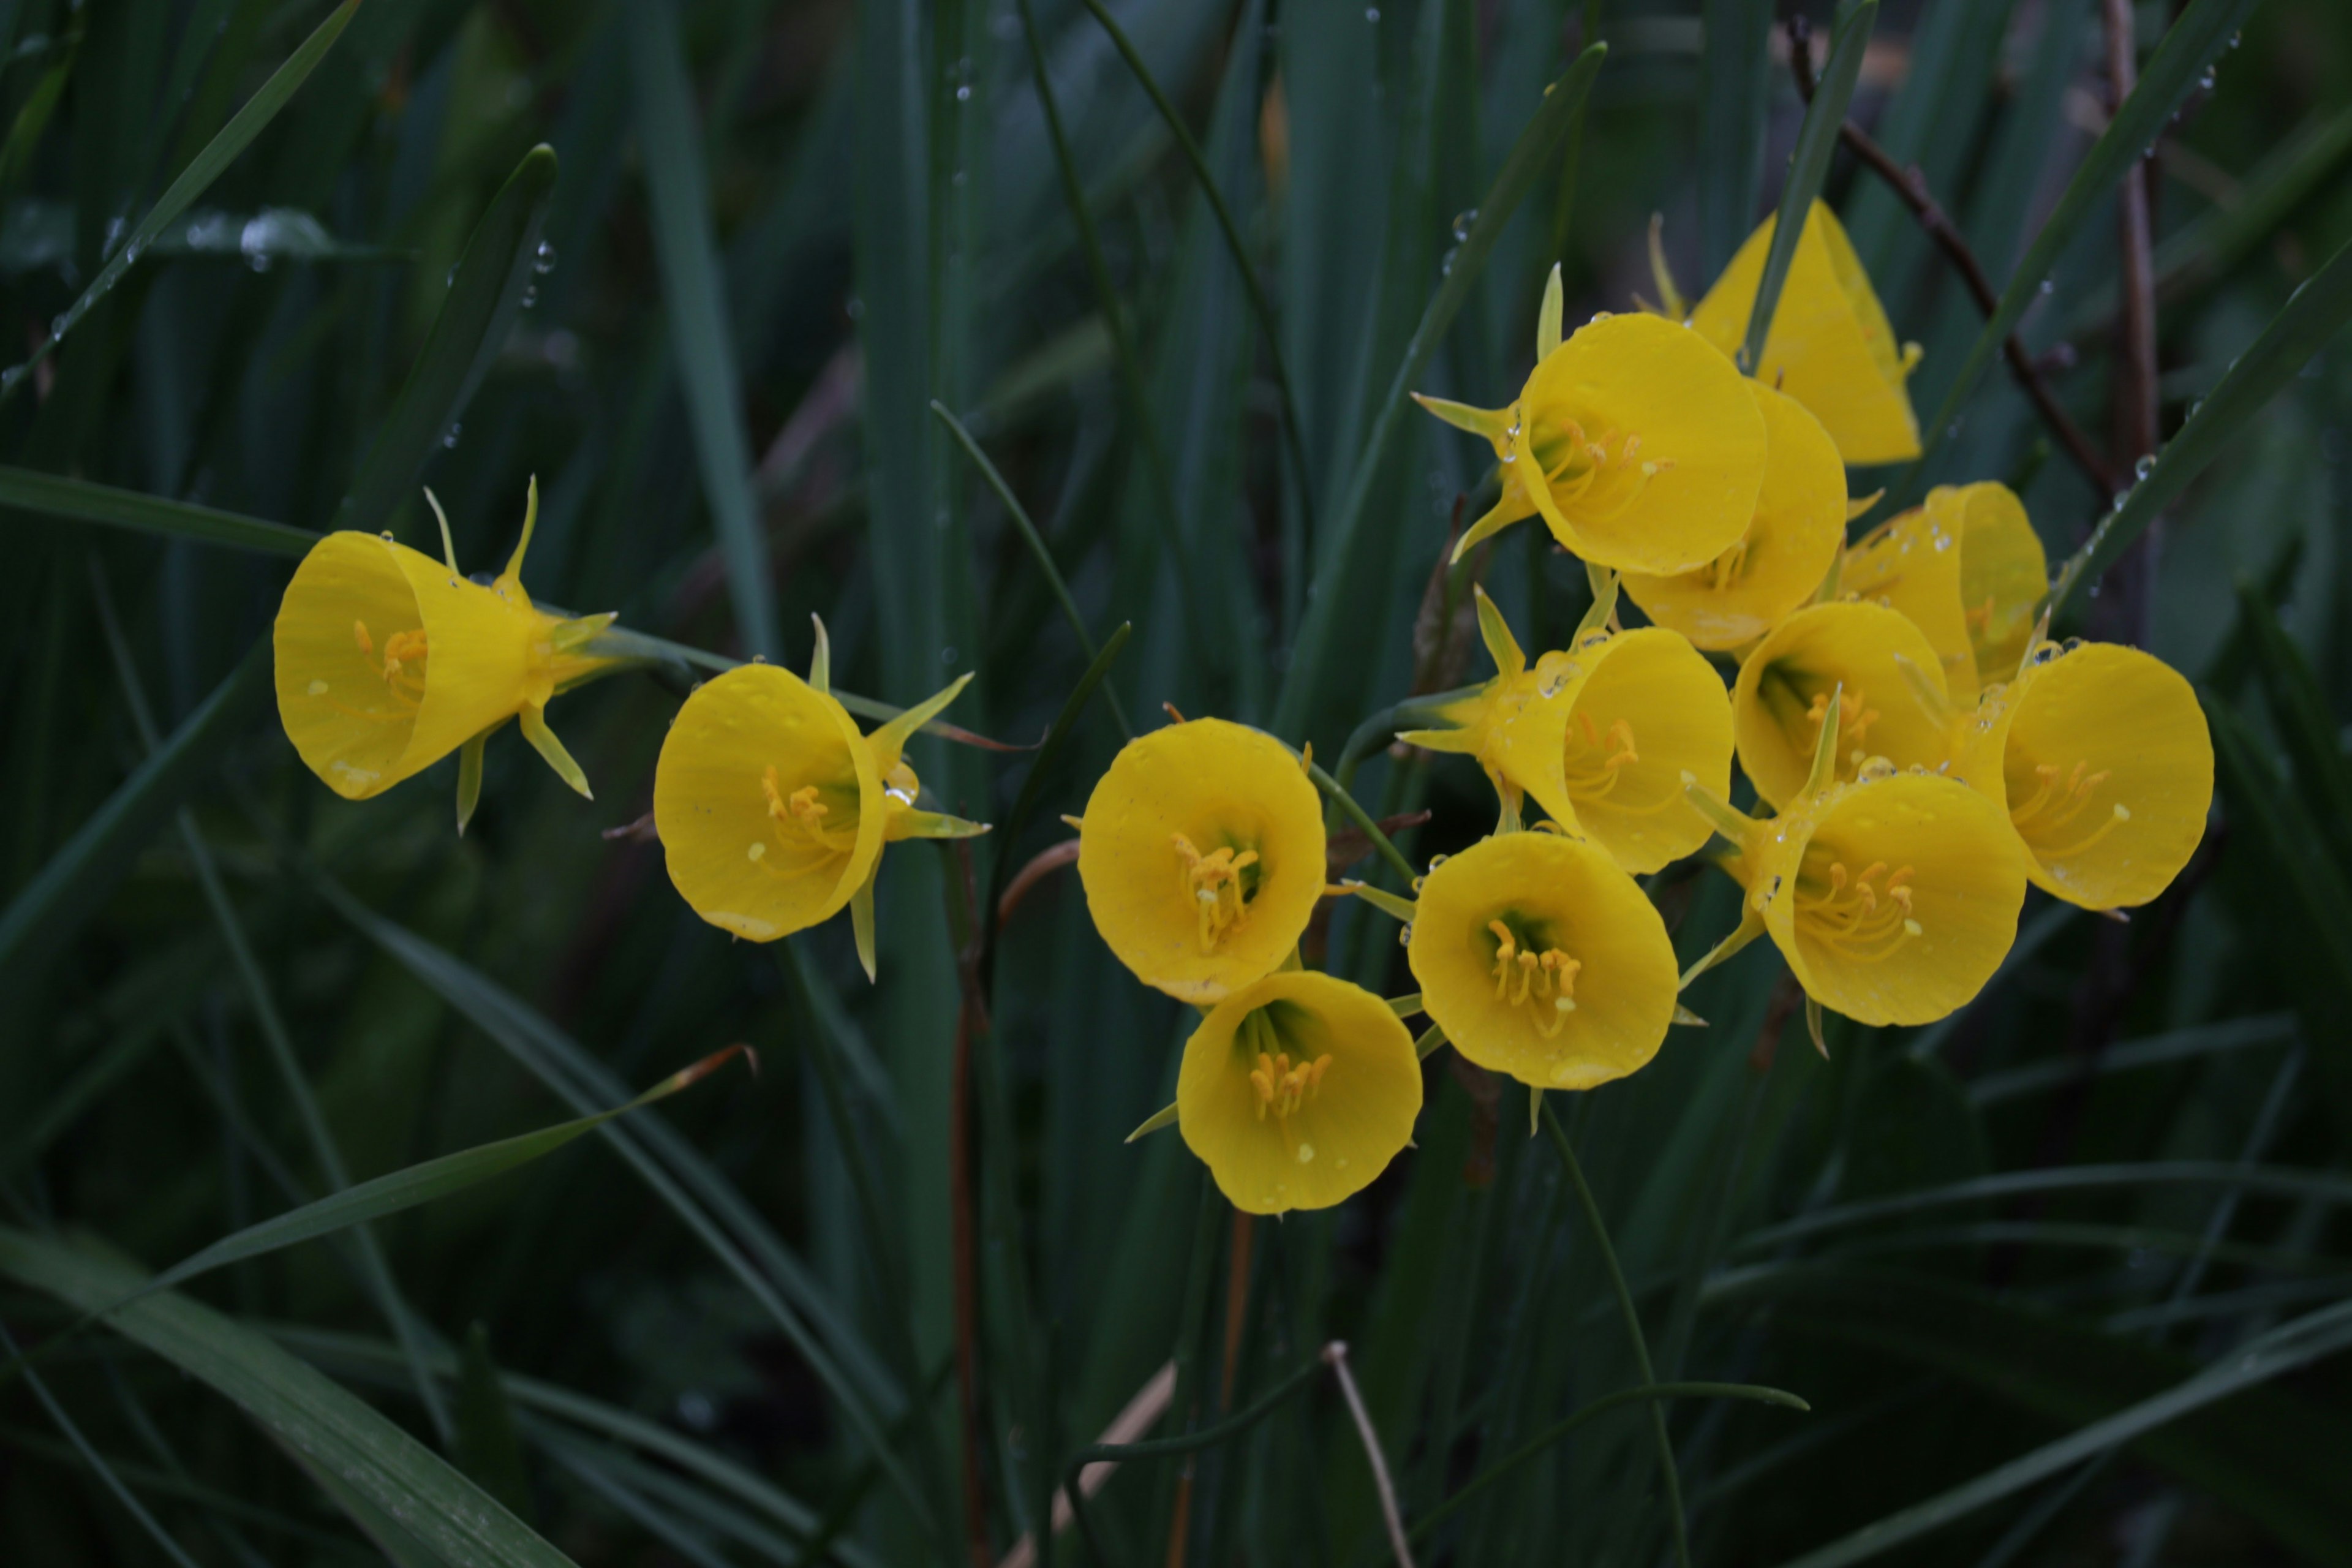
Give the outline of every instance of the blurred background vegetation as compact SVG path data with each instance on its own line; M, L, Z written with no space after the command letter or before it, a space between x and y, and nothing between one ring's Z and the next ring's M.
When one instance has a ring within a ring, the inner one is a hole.
M628 677L563 700L555 723L598 787L585 803L502 736L469 834L452 834L453 763L372 803L341 803L299 765L268 710L267 627L306 530L381 528L431 552L430 482L468 570L504 561L533 474L542 504L528 578L540 598L728 656L804 662L821 613L840 686L902 706L974 668L959 722L1022 745L1048 731L1090 664L1007 510L929 404L960 416L1033 517L1097 641L1132 624L1106 685L1127 711L1232 715L1334 756L1376 709L1477 676L1464 574L1433 577L1456 504L1489 480L1474 446L1400 405L1400 385L1494 405L1525 374L1543 273L1563 266L1572 321L1649 292L1648 226L1694 294L1771 207L1802 115L1780 24L1803 5L1610 0L1124 0L1108 7L1178 132L1087 0L0 0L0 1353L43 1346L0 1381L0 1559L14 1563L995 1562L1029 1529L1062 1466L1174 1359L1187 1393L1154 1436L1217 1421L1345 1339L1421 1562L1665 1562L1671 1502L1638 1405L1554 1425L1640 1381L1578 1195L1512 1090L1433 1058L1418 1145L1359 1200L1240 1236L1176 1137L1120 1141L1168 1098L1187 1016L1108 959L1066 874L1037 880L983 952L973 911L1060 831L1118 741L1099 695L1039 754L922 743L913 760L948 810L1007 825L966 859L910 845L883 879L881 985L866 985L840 924L769 948L731 942L678 900L636 820L683 676ZM2276 396L2232 401L2138 567L2088 607L2101 635L2142 637L2206 695L2224 786L2207 846L2169 894L2121 928L2034 897L2013 960L1967 1013L1920 1031L1836 1029L1818 1058L1768 943L1706 979L1661 1058L1565 1112L1645 1324L1657 1379L1769 1383L1811 1405L1667 1405L1693 1556L1717 1563L2351 1563L2352 773L2341 729L2352 689L2352 383L2338 268ZM2130 269L2105 181L2021 323L2024 348L2126 485L2143 391L2167 439L2352 233L2352 12L2335 0L1885 0L1851 109L2007 287L2112 113L2110 44L2177 84L2150 160L2157 380L2115 350ZM1088 1512L1113 1561L1366 1564L1391 1558L1356 1426L1321 1378L1228 1443L1122 1467ZM499 1178L226 1267L94 1329L76 1320L205 1245L339 1187L608 1106L733 1041L761 1057ZM1826 184L1919 368L1922 420L1945 401L1984 315L1894 191L1841 154ZM2110 506L1997 368L1938 434L1927 478L2016 485L2056 562ZM1417 861L1476 837L1493 807L1473 770L1374 751L1352 783ZM1556 644L1585 606L1583 573L1531 527L1502 539L1486 580L1531 647ZM1730 884L1684 867L1653 881L1687 962L1732 923ZM1318 935L1334 972L1406 990L1392 926L1341 910ZM1546 97L1591 41L1609 45L1587 97Z

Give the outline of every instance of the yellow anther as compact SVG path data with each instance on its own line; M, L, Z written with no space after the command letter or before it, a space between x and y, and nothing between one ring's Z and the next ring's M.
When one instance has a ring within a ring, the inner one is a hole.
M1243 872L1260 862L1257 851L1222 847L1204 857L1184 834L1171 835L1172 847L1180 862L1180 891L1194 902L1198 915L1198 933L1202 953L1211 953L1245 919L1249 895L1244 885Z
M1317 1095L1333 1058L1327 1053L1310 1061L1302 1059L1295 1065L1286 1052L1261 1053L1248 1078L1255 1093L1257 1119L1263 1121L1270 1109L1278 1119L1286 1120Z
M1913 915L1913 867L1905 866L1891 871L1885 861L1874 861L1855 876L1840 861L1832 861L1818 878L1801 877L1797 895L1798 920L1804 933L1851 960L1872 963L1888 956L1907 939L1923 935L1925 930Z
M363 654L372 656L375 650L367 627L363 620L355 620L353 626L355 640L359 650Z
M1853 743L1856 749L1851 753L1851 760L1857 764L1869 754L1863 745L1869 729L1881 716L1880 710L1867 707L1861 689L1841 691L1839 698L1840 737ZM1830 693L1815 692L1806 717L1817 731L1827 720Z
M1547 1038L1555 1037L1576 1005L1571 996L1581 963L1556 947L1538 952L1521 948L1508 928L1501 920L1490 921L1486 929L1496 937L1498 944L1493 973L1496 982L1496 999L1513 1006L1526 1006L1536 1027Z

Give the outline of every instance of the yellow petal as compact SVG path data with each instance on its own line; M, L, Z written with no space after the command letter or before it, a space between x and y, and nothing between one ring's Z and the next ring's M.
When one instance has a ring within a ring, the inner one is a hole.
M778 666L749 665L724 673L690 694L664 741L655 780L655 816L671 879L704 920L747 939L764 942L818 923L838 911L869 876L885 842L886 804L870 748L842 705Z
M1433 867L1423 883L1408 955L1425 1010L1465 1058L1539 1089L1585 1089L1629 1074L1652 1059L1675 1016L1677 976L1674 950L1658 913L1633 879L1595 846L1555 834L1530 832L1494 836ZM1545 953L1557 953L1577 965L1565 989L1559 983L1565 965L1542 963ZM1504 959L1497 924L1511 934L1514 954ZM1538 959L1521 984L1521 952Z
M1843 545L1847 495L1845 470L1836 447L1817 419L1796 401L1752 380L1748 385L1764 420L1767 440L1765 468L1754 513L1741 539L1712 562L1691 572L1664 576L1626 573L1624 589L1654 622L1680 632L1702 649L1728 650L1753 642L1812 597Z
M1899 773L1833 787L1770 825L1748 869L1751 901L1760 902L1768 931L1808 994L1830 1009L1873 1026L1926 1024L1950 1013L1974 998L2013 944L2026 870L1997 805L1961 782L1934 774Z
M1846 551L1840 580L1841 591L1895 608L1921 630L1934 651L1951 701L1964 706L1974 702L1978 689L1975 649L1963 604L1962 536L1965 505L1957 490L1942 487L1931 492L1924 505L1889 520Z
M1176 1102L1181 1135L1235 1207L1259 1215L1333 1206L1372 1182L1409 1141L1423 1100L1421 1069L1411 1032L1379 996L1347 982L1309 970L1271 973L1227 996L1211 1011L1185 1046ZM1286 1079L1303 1068L1305 1076L1286 1092Z
M1097 784L1082 817L1078 867L1094 922L1112 952L1144 983L1191 1003L1212 1004L1276 969L1296 946L1326 885L1325 838L1320 798L1291 753L1265 733L1222 720L1206 719L1171 725L1129 742Z
M1694 569L1714 560L1738 539L1753 514L1765 465L1764 421L1736 370L1693 331L1656 317L1633 313L1601 318L1579 330L1535 367L1523 391L1505 479L1524 488L1559 542L1589 563L1664 575Z
M1755 375L1795 398L1817 416L1848 464L1880 464L1911 460L1921 454L1917 423L1905 385L1911 366L1843 230L1826 205L1815 201L1799 241ZM1690 317L1694 331L1729 357L1742 345L1777 218L1769 216L1748 239Z
M1960 517L1961 593L1980 688L2011 680L2018 671L2050 583L2045 550L2019 498L2003 484L1989 481L1958 488L1954 493Z
M343 531L326 536L306 555L287 588L274 628L275 681L281 720L302 761L337 793L352 800L369 797L419 772L551 689L549 641L553 620L454 574L444 563L381 537Z
M2189 684L2162 661L2140 650L2118 645L2087 644L2062 652L2050 644L2013 686L1987 692L1955 771L2007 813L2028 856L2032 880L2061 899L2091 909L2132 908L2157 898L2181 870L2201 839L2212 795L2213 753L2204 716Z
M1882 755L1900 766L1937 766L1949 757L1948 716L1928 712L1912 689L1922 679L1938 694L1943 690L1939 661L1927 637L1906 616L1879 604L1843 601L1802 608L1785 621L1746 659L1732 693L1733 726L1740 764L1762 797L1778 807L1787 807L1804 788L1830 694L1843 689L1841 733L1835 776L1850 780L1863 759ZM1916 674L1906 679L1899 660L1909 660Z

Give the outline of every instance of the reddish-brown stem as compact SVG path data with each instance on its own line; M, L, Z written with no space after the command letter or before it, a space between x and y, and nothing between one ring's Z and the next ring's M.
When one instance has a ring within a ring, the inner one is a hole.
M2112 435L2119 469L2131 469L2157 450L2158 429L2158 384L2150 164L2143 158L2126 169L2118 193L2118 244L2121 308L2116 336ZM2151 577L2160 535L2153 527L2111 573L2113 591L2095 622L2099 630L2120 640L2144 644L2153 596ZM2129 0L2104 0L2103 15L2111 114L2129 95L2137 82L2136 25Z
M1236 1211L1232 1230L1226 1300L1224 1343L1219 1406L1221 1411L1230 1410L1236 1377L1250 1285L1254 1216L1245 1211Z
M976 1215L971 1132L971 1092L972 1042L975 1032L988 1026L977 982L975 948L969 943L957 958L961 992L954 1035L950 1080L950 1164L955 1350L961 1435L961 1477L968 1551L974 1568L989 1568L992 1562L982 1479L978 1386ZM969 842L957 844L965 905L977 920L979 908Z
M1998 307L1999 296L1972 249L1934 197L1919 167L1901 165L1850 119L1841 126L1841 142L1895 192L1958 272L1981 312L1990 318ZM2116 471L2057 401L2016 331L2004 342L2004 355L2014 379L2069 455L2105 498L2117 489ZM1810 24L1801 13L1788 19L1791 66L1801 97L1810 104L1815 86L1809 52Z

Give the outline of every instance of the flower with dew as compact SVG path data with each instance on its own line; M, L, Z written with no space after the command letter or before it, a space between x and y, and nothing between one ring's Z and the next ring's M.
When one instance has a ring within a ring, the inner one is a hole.
M875 880L885 845L900 839L967 837L987 831L984 826L920 808L920 783L902 753L912 734L947 706L971 679L970 674L866 735L829 689L827 647L821 624L811 679L761 663L738 667L695 689L678 713L659 752L653 813L672 881L700 918L740 937L764 942L814 925L851 904L859 955L870 979L876 974L873 915Z
M1653 872L1705 844L1710 830L1683 795L1683 780L1693 777L1719 793L1727 790L1733 746L1730 710L1721 678L1681 634L1660 627L1606 631L1607 595L1567 651L1546 653L1530 668L1498 609L1481 589L1475 596L1481 628L1498 674L1483 688L1436 710L1448 728L1405 731L1398 737L1410 743L1475 757L1503 799L1505 822L1514 823L1530 795L1558 825L1597 844L1627 872Z
M1676 1014L1677 968L1673 946L1658 912L1633 879L1596 846L1555 832L1499 833L1435 864L1423 881L1410 930L1409 960L1427 1015L1466 1059L1539 1089L1587 1089L1636 1071L1654 1056Z
M443 563L382 536L347 531L327 534L305 555L285 592L273 630L276 689L281 722L303 762L338 795L355 801L378 795L456 751L462 752L457 823L462 833L478 791L482 746L489 733L511 719L558 774L584 797L592 795L584 774L548 727L543 710L553 695L631 661L593 655L588 646L615 618L609 614L565 619L536 608L520 577L538 511L535 479L530 489L522 531L505 570L486 586L457 571L445 519Z
M1806 607L1787 619L1747 657L1732 691L1732 723L1739 762L1761 797L1776 806L1788 806L1804 784L1832 703L1836 702L1843 739L1835 760L1835 777L1852 779L1868 757L1885 757L1900 766L1941 764L1949 757L1948 699L1937 650L1911 619L1881 604L1843 600Z
M1186 1144L1206 1163L1220 1190L1238 1209L1259 1215L1330 1207L1370 1184L1409 1142L1423 1100L1421 1066L1411 1033L1385 1001L1355 984L1320 973L1293 969L1266 974L1231 991L1209 1011L1184 1047L1177 1089L1178 1124Z
M1844 542L1848 496L1844 464L1821 423L1797 401L1753 380L1748 387L1763 417L1767 436L1765 468L1752 517L1740 539L1715 559L1692 571L1668 575L1625 573L1623 589L1655 624L1680 633L1701 649L1729 650L1751 644L1812 597L1830 572Z
M2213 752L2205 717L2189 683L2161 660L2139 649L2108 643L2038 644L2012 683L1989 689L1975 711L1963 720L1954 772L2005 814L2027 856L2027 873L2039 887L2069 902L2097 910L2136 907L2155 899L2183 868L2202 837L2212 795Z
M1864 465L1909 461L1921 453L1917 422L1905 384L1921 355L1917 344L1900 344L1844 230L1826 205L1815 200L1800 237L1755 375L1801 403L1818 417L1848 464ZM1729 357L1737 354L1744 342L1778 216L1770 216L1748 237L1688 318L1695 333Z
M1971 705L1984 685L2006 679L2019 667L2047 588L2046 556L2020 500L2004 484L1987 482L1962 487L1937 487L1919 508L1900 514L1859 541L1844 553L1840 589L1895 607L1919 626L1936 649L1953 703Z
M1557 297L1548 290L1537 363L1517 400L1502 409L1486 410L1415 395L1423 407L1452 425L1489 440L1498 460L1501 494L1494 508L1462 535L1454 558L1511 523L1539 515L1560 544L1591 564L1662 575L1696 570L1734 545L1753 515L1766 460L1764 420L1737 372L1694 332L1648 314L1601 316L1560 342Z
M1114 953L1144 983L1189 1003L1213 1004L1273 971L1290 958L1321 896L1326 872L1326 838L1320 798L1296 755L1262 731L1219 719L1177 722L1128 742L1092 791L1080 826L1078 868L1095 925Z
M1741 925L1685 976L1685 984L1759 935L1769 933L1805 993L1818 1046L1818 1009L1827 1008L1870 1026L1924 1025L1963 1006L1981 990L2014 943L2027 868L1998 806L1958 779L1870 758L1851 781L1834 780L1830 764L1843 742L1833 718L1824 728L1814 767L1795 797L1769 820L1747 817L1703 790L1692 794L1736 850L1725 864L1745 889Z

